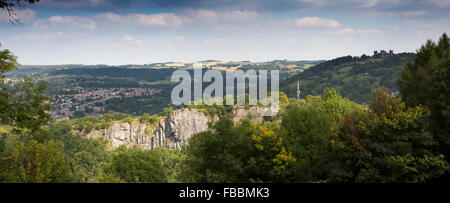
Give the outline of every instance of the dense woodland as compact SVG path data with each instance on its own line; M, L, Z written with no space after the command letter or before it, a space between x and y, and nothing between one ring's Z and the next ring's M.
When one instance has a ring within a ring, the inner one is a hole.
M135 80L152 82L164 80L170 80L170 77L175 69L171 68L159 69L147 69L143 68L135 69L114 67L98 68L91 68L87 67L85 68L81 68L63 69L51 71L48 75L76 75L80 76L82 75L94 77L99 77L99 76L103 77L120 78L132 78Z
M205 110L221 117L208 131L192 135L189 146L176 150L158 149L149 151L133 148L120 147L109 151L107 141L73 135L72 129L84 129L103 128L115 120L134 119L127 114L109 114L99 117L87 117L74 120L52 121L47 113L51 99L45 95L46 84L33 82L31 78L12 86L6 86L4 74L18 67L17 58L7 49L0 51L0 182L258 182L356 183L363 182L410 182L415 183L449 181L450 117L449 93L450 75L450 39L444 33L437 43L428 40L418 51L412 61L403 65L398 80L400 96L396 97L383 88L376 89L367 100L367 107L344 97L352 94L341 88L328 88L314 96L309 95L300 100L285 99L278 119L268 119L262 126L245 119L234 125L222 108ZM151 116L147 114L138 118L150 123L171 111L167 109L160 114ZM330 62L338 66L357 59L343 57ZM393 58L388 63L400 63L402 59ZM331 65L326 63L311 70ZM380 76L391 73L387 69ZM346 71L360 71L353 68Z
M340 92L345 97L353 101L360 103L370 103L369 97L375 88L380 87L386 87L392 92L398 92L397 80L400 76L403 67L405 63L414 60L415 53L400 53L391 57L379 58L369 57L365 55L358 57L346 56L334 59L317 65L312 68L306 70L301 74L291 77L280 84L281 90L287 93L291 97L296 97L297 81L300 81L300 89L303 95L319 95L327 88L334 88Z

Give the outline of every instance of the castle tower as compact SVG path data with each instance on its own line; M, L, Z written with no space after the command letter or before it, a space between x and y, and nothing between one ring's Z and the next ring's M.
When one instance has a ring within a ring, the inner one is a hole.
M297 81L297 100L301 99L300 98L300 94L301 92L299 88L299 81Z

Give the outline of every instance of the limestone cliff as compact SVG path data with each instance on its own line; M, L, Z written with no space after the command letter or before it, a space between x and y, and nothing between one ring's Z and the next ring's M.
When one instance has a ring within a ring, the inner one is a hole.
M134 121L130 123L113 123L109 128L101 130L93 130L85 136L92 137L103 137L110 141L112 148L116 148L120 146L120 145L124 145L128 146L137 145L141 146L145 149L150 149L151 139L151 134L147 132L150 130L146 124L141 123L138 121Z
M112 149L121 145L130 146L137 145L146 150L149 150L160 147L171 149L178 148L188 144L189 139L193 134L208 130L208 123L213 122L217 119L209 117L199 110L191 109L180 109L171 113L165 118L160 120L156 127L151 127L147 124L142 123L137 120L130 123L113 123L109 128L101 130L94 130L84 135L88 137L103 137L110 141ZM255 107L245 108L238 107L233 109L232 113L234 122L238 122L241 118L250 117L254 122L263 123L263 113L269 109Z
M171 149L175 148L179 148L184 145L187 144L189 139L193 134L205 131L208 129L208 124L211 120L203 113L196 110L188 110L184 109L182 110L174 111L165 118L160 121L159 124L153 132L153 135L151 140L152 146L151 148L162 147Z
M147 124L142 123L137 120L130 123L113 123L109 128L100 130L94 130L84 135L88 137L103 137L110 141L112 149L122 145L130 146L137 145L146 150L150 150L158 147L162 147L171 149L175 148L179 148L187 143L192 134L208 130L208 124L211 120L210 118L200 111L195 110L181 109L183 110L178 110L171 113L165 118L160 120L157 126L152 128Z
M267 108L255 106L247 108L242 106L240 107L234 107L232 111L232 115L234 123L236 123L240 120L244 118L249 118L254 122L258 123L262 123L264 120L264 116L269 115L272 113L276 115L279 111L272 108Z

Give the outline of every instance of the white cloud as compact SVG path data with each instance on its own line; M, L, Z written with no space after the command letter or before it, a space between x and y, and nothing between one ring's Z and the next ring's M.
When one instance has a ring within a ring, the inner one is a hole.
M128 35L124 35L122 38L123 41L135 43L137 44L141 44L142 42L142 40L138 40L133 37L134 36Z
M183 19L172 13L160 13L158 14L148 14L150 15L144 14L129 14L123 17L126 22L134 23L146 26L178 26L183 24Z
M384 31L385 33L385 31L378 29L360 29L356 30L357 33L361 35L379 35L383 33Z
M201 9L197 10L189 10L185 13L182 15L185 16L185 21L191 23L198 21L207 22L214 22L218 20L219 20L220 17L218 13L214 11L210 10L204 10Z
M32 21L35 19L36 13L34 10L28 9L25 9L21 10L16 10L14 11L15 17L18 20L22 23L27 23ZM8 12L4 9L1 9L0 12L0 22L10 22L9 20L9 16Z
M350 28L344 28L342 29L338 29L340 30L336 31L336 34L347 35L351 35L355 33L355 30L354 30Z
M234 11L226 11L221 14L225 20L229 21L238 22L243 22L250 21L256 19L259 15L257 12L253 11L244 11L236 10Z
M135 25L147 27L177 27L185 24L190 22L190 20L184 16L177 15L173 13L163 13L151 14L133 13L125 15L122 15L110 12L105 13L101 13L95 16L94 18L97 22L102 23L106 25L111 24L131 25Z
M401 14L408 17L417 17L424 16L428 14L428 12L424 10L420 10L416 11L410 11L402 12Z
M54 32L42 33L30 32L28 33L23 33L11 36L8 40L17 41L41 41L62 40L69 40L82 38L83 37L87 35L81 33L75 32L71 33L65 32Z
M190 10L185 13L181 14L186 21L192 23L198 22L225 23L232 23L247 22L251 21L255 19L259 16L257 12L255 11L242 10L238 10L218 12L210 10L207 10L200 9L196 10Z
M378 6L390 6L390 7L398 5L404 3L404 1L402 0L299 0L299 1L310 4L311 5L321 7L334 7L339 9L342 8L351 8L355 9L364 8L372 8Z
M171 13L144 14L140 13L133 13L125 15L122 15L110 12L97 14L94 18L97 21L107 23L111 23L132 24L144 26L173 27L177 27L186 25L203 24L216 24L220 25L226 23L241 23L248 22L257 18L258 13L254 11L243 11L239 10L219 12L214 11L210 10L204 10L200 9L194 10L191 9L179 14Z
M35 27L45 28L68 29L74 29L95 30L101 27L120 27L122 30L124 27L132 26L167 29L178 28L184 26L190 26L194 25L203 26L214 26L219 27L225 25L237 25L244 23L255 22L258 16L258 13L254 11L239 10L218 12L218 11L196 9L195 11L191 9L180 13L157 13L153 14L133 13L123 15L111 12L100 13L92 17L84 16L63 16L57 15L44 19L39 20L34 23Z
M118 22L122 20L122 16L121 15L110 12L104 12L106 13L101 13L96 15L95 17L98 21L100 18L100 20L104 20L114 22Z
M437 6L444 7L450 6L450 0L428 0L428 2Z
M134 41L135 40L133 36L129 35L124 35L122 39L125 41Z
M333 28L340 27L341 25L338 21L331 19L327 19L315 17L303 17L305 18L295 19L294 20L295 25L299 26L300 27L316 27L329 28Z
M187 39L185 36L177 36L172 39L174 41L183 41Z
M38 27L58 27L76 29L81 29L94 30L96 27L96 22L92 19L90 17L78 16L61 16L57 15L55 16L51 16L50 18L42 20L37 21L34 25Z

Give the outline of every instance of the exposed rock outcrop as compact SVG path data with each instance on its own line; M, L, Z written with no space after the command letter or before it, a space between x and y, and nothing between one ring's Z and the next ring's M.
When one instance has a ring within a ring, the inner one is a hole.
M156 128L153 132L152 143L152 148L158 147L162 147L171 149L175 148L179 148L184 145L187 144L189 139L193 134L205 131L208 129L208 124L211 120L203 113L196 110L188 110L184 109L173 112L166 118L161 120Z
M179 148L187 144L191 136L194 134L208 130L208 124L217 120L218 119L209 117L202 112L194 109L181 109L171 113L165 118L160 120L156 127L152 127L137 120L130 123L125 122L121 123L113 123L109 128L101 130L94 130L84 135L88 137L103 137L110 141L112 148L116 148L122 145L129 146L137 145L146 150L150 150L156 148L161 147L170 149ZM249 117L255 122L262 123L264 119L263 115L272 109L266 108L252 107L248 108L240 107L233 108L233 120L235 123L244 118Z
M201 112L196 110L181 109L183 110L178 110L171 113L165 118L160 120L157 126L153 129L148 125L140 122L136 120L130 123L113 123L109 128L101 130L94 130L84 136L93 137L103 137L110 141L112 148L116 148L122 145L130 146L137 145L146 150L149 150L160 147L171 149L180 147L188 143L189 139L193 134L208 130L208 123L213 120Z
M113 123L109 128L101 130L93 130L85 136L92 137L103 137L110 141L112 148L116 148L122 145L130 146L134 145L138 145L145 149L151 149L151 135L149 132L150 130L146 124L141 123L138 121L134 121L130 123Z
M243 106L238 106L233 108L232 115L233 113L233 119L234 123L236 123L240 120L248 117L254 122L258 123L262 123L264 120L264 116L267 116L275 114L275 116L278 112L279 111L272 108L267 107L263 107L253 106L247 108Z

